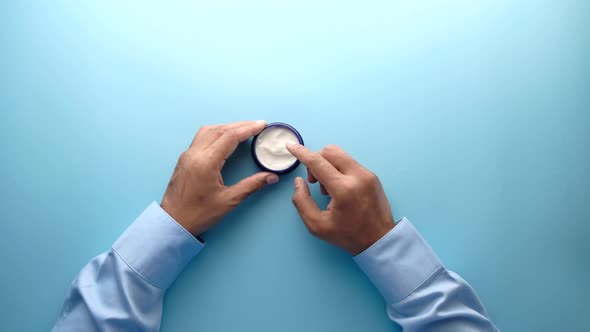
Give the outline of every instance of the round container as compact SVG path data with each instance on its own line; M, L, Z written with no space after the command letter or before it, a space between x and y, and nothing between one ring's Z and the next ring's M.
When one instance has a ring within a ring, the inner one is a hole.
M295 157L290 154L285 145L288 143L295 143L304 144L302 137L296 129L285 123L275 122L267 125L266 128L253 138L251 145L251 154L254 161L260 169L277 174L285 174L290 172L297 168L300 163Z

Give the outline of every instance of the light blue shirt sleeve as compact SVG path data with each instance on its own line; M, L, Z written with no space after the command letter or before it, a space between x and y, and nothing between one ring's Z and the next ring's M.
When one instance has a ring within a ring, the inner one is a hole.
M481 302L469 284L456 274L446 269L434 252L408 220L404 218L386 235L366 250L354 257L355 261L385 298L389 317L407 332L420 331L424 332L431 331L443 332L448 331L498 331L489 318Z
M52 331L158 331L161 323L163 297L165 292L193 257L205 246L175 221L156 203L152 203L116 241L110 251L94 258L83 268L70 287L57 322Z
M72 283L53 331L158 331L160 327L164 293L194 256L205 246L177 223L156 203L152 203L121 236L114 244L110 251L95 258L86 265ZM389 317L407 331L497 331L473 289L457 275L445 269L436 255L407 219L403 219L398 225L376 243L354 258L385 298Z

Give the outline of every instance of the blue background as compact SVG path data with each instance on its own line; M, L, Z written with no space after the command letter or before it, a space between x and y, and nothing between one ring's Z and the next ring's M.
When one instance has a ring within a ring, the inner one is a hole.
M201 125L251 119L288 122L299 129L309 147L318 150L329 143L339 144L380 177L391 200L396 218L409 217L451 270L457 271L475 287L496 324L505 331L581 331L587 328L590 269L590 173L590 3L586 1L310 1L74 1L1 1L0 6L0 198L1 270L0 329L8 331L49 330L54 322L71 279L92 257L104 251L152 200L160 200L177 159ZM166 296L162 331L397 331L397 327L387 319L383 299L346 254L309 236L290 202L293 176L305 174L303 167L252 198L207 235L208 245L176 282ZM240 148L224 173L230 184L256 170L245 145ZM315 186L312 191L322 205L326 203Z

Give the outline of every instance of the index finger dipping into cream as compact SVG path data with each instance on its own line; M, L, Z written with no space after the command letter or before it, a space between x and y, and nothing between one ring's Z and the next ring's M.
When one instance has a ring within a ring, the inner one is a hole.
M302 137L296 129L285 123L275 122L267 125L264 130L254 137L251 146L251 152L254 160L258 167L265 171L272 172L278 174L285 174L294 170L301 163L286 148L286 144L304 144Z

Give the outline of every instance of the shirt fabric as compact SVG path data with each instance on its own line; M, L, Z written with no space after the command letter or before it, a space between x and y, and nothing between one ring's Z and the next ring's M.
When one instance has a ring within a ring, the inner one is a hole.
M59 317L52 331L56 332L77 331L158 331L160 327L164 293L196 254L205 246L181 226L154 202L145 210L114 244L110 251L94 258L80 272L69 289ZM497 331L473 289L455 273L446 270L436 255L408 220L404 218L380 240L354 258L357 264L367 275L384 297L389 317L406 331Z

